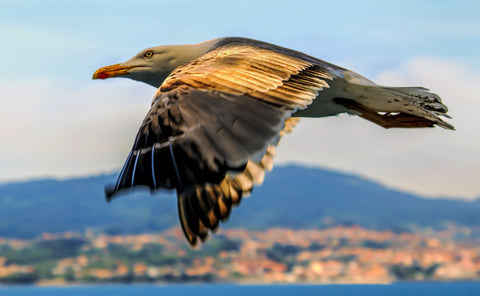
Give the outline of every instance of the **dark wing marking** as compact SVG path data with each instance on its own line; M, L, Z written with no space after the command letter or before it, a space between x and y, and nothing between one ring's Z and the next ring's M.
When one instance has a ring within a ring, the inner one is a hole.
M158 188L175 189L182 191L193 191L198 184L219 183L229 171L243 171L250 157L268 146L270 140L282 130L285 119L290 115L290 111L246 96L238 96L215 91L201 91L190 89L176 89L176 90L162 94L151 109L138 132L135 143L113 190L107 193L108 197L125 188L141 185L154 189Z

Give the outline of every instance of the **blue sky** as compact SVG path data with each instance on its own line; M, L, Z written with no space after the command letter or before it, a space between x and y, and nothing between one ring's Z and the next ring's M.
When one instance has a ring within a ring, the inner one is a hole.
M358 118L345 117L303 121L293 134L283 141L278 152L278 163L294 162L314 166L321 166L362 175L380 181L386 185L430 196L447 195L470 197L480 196L480 140L478 136L480 121L475 112L480 106L479 93L480 41L480 2L475 1L292 1L15 1L0 0L0 137L6 142L0 149L0 181L5 181L49 176L64 177L114 171L122 165L138 127L146 112L155 90L140 83L123 79L92 81L90 77L96 68L126 60L143 48L164 44L194 43L223 36L243 36L262 40L299 50L355 71L381 84L426 86L443 97L451 112L457 131L452 133L441 129L386 131Z

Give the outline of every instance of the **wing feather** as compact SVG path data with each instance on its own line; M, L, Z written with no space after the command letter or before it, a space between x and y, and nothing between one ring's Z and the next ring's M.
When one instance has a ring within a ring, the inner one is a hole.
M227 219L233 206L238 205L243 197L249 195L254 186L263 183L266 171L272 170L276 147L281 137L293 129L299 119L289 118L292 112L307 107L334 76L320 66L302 58L273 50L249 45L237 45L218 48L184 66L177 68L164 82L157 92L150 110L140 128L129 156L115 186L106 191L108 200L118 192L140 185L155 190L161 188L178 190L178 210L182 228L189 243L194 246L200 238L203 242L208 236L209 230L214 231L218 228L219 222Z
M203 224L214 232L218 227L219 221L225 221L228 217L233 207L239 204L242 197L250 194L253 189L254 185L259 185L263 183L264 178L266 171L272 170L273 158L275 154L275 145L278 145L279 138L269 145L262 159L258 162L249 160L243 172L236 174L227 174L219 184L208 184L197 186L196 191L182 197L194 200L207 200L212 206L204 206L196 209L194 208L190 211L201 211L195 214L200 217L200 222L206 222L204 217L208 217L207 222ZM285 126L280 134L284 135L292 130L299 121L299 118L290 118L285 121ZM199 237L204 241L201 233L193 234ZM191 235L186 233L187 238ZM201 203L206 205L206 202Z
M304 108L312 101L323 87L328 87L326 80L332 80L334 76L320 66L297 57L290 56L272 50L245 45L234 45L236 46L222 47L214 50L186 65L178 68L170 74L159 89L159 92L169 91L179 86L187 86L202 90L217 90L237 95L248 95L270 103L293 109Z

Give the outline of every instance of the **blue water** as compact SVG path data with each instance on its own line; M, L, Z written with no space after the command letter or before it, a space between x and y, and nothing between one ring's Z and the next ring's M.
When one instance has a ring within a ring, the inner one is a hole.
M32 286L0 287L0 296L65 296L88 296L103 295L128 296L132 295L151 296L167 295L180 296L209 296L214 295L229 296L310 296L328 295L339 296L353 295L358 296L371 296L380 295L384 296L424 295L447 296L447 295L458 296L468 295L475 296L480 296L480 282L470 282L466 283L406 283L387 285L261 285L257 286L253 285L167 285L163 286L145 285L111 285L64 287L38 287Z

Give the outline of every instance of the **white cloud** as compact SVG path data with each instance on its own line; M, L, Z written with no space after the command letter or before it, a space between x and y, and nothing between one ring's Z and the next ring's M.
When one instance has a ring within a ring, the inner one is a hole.
M110 171L119 168L127 155L136 132L148 108L155 89L136 83L115 80L102 83L95 81L83 86L66 83L54 83L46 81L40 81L24 83L0 83L0 106L0 135L3 144L0 156L0 163L5 164L0 171L0 180L7 180L44 176L65 176Z
M305 164L325 166L343 171L352 172L378 180L387 185L430 196L443 195L474 197L480 195L480 184L478 180L480 173L480 118L477 113L480 108L480 101L478 97L480 90L479 80L480 76L466 65L451 60L427 58L415 58L396 68L379 74L374 80L379 84L397 86L424 86L439 94L450 109L450 113L453 117L451 121L458 130L453 132L439 128L431 129L402 129L386 130L359 118L344 116L313 120L304 120L294 133L283 141L279 151L279 162L300 161Z

